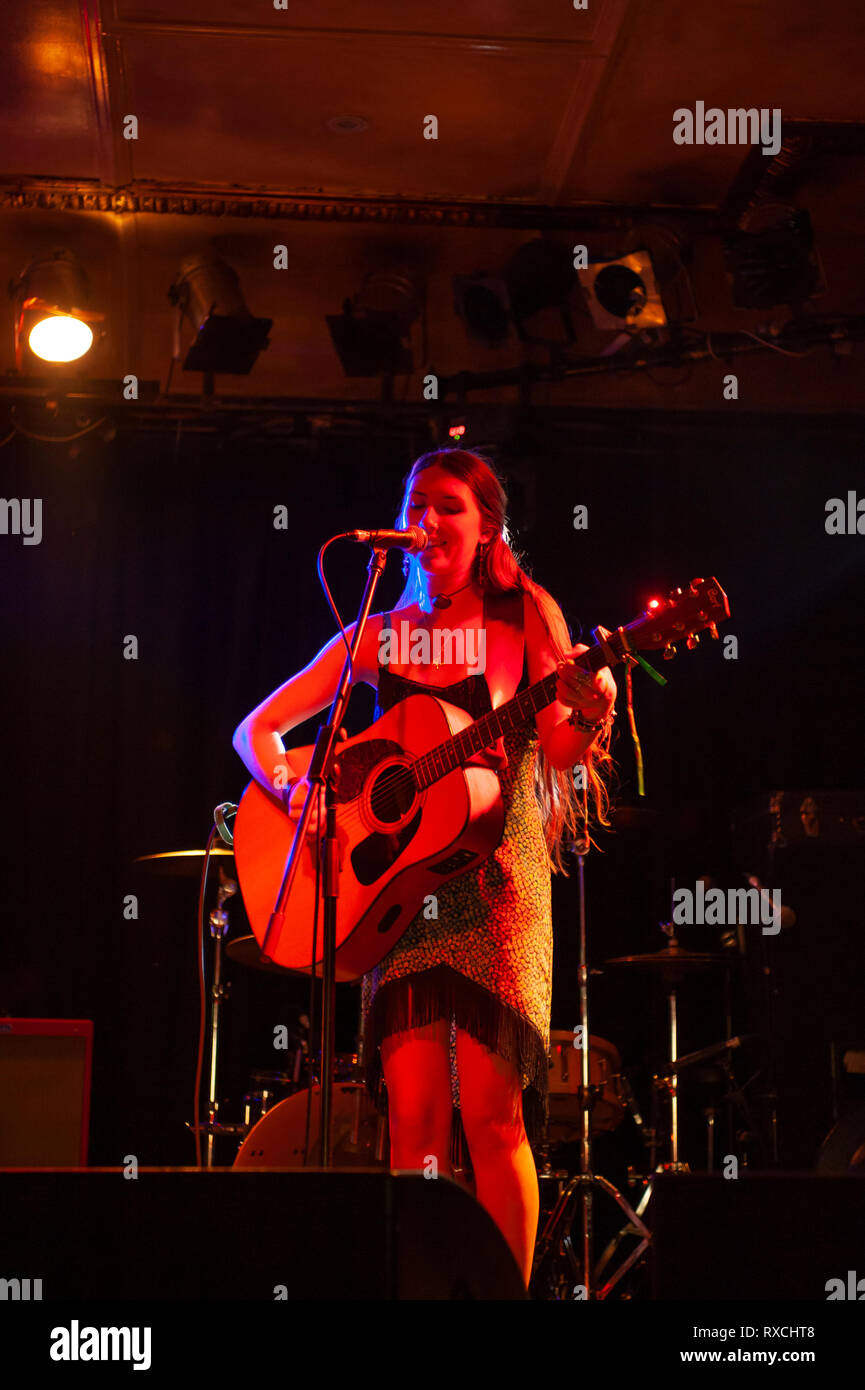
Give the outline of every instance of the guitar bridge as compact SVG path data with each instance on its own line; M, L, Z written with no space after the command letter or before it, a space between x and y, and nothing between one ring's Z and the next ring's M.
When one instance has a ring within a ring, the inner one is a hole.
M428 866L430 872L445 874L453 873L460 869L465 867L477 858L475 852L463 848L455 850L448 858Z

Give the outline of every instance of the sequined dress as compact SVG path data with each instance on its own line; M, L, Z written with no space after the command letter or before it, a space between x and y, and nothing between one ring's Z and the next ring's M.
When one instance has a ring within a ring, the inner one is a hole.
M538 738L534 722L502 735L508 764L498 773L505 812L504 832L498 848L478 867L437 888L438 918L426 918L422 906L390 953L362 981L366 1086L380 1113L387 1114L387 1094L379 1049L384 1037L443 1018L450 1021L450 1064L453 1107L452 1157L457 1164L465 1161L466 1143L461 1121L456 1052L457 1026L499 1055L518 1064L523 1083L523 1119L530 1142L542 1137L546 1118L553 951L550 868L543 824L533 784ZM444 687L413 681L380 665L375 719L401 700L418 693L436 695L480 718L493 708L485 675L474 675ZM524 656L520 690L528 683Z

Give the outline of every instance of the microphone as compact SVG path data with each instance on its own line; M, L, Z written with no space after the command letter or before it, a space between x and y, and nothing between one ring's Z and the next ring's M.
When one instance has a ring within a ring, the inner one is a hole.
M422 551L429 545L429 534L417 526L412 526L405 530L380 529L376 530L356 530L346 533L348 538L354 541L368 544L378 549L399 548L414 553Z

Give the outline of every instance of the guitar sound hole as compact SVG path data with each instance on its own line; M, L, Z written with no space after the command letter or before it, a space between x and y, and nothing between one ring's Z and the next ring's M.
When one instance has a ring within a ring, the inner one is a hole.
M401 819L411 807L414 800L414 790L410 772L403 765L391 765L383 770L376 778L371 790L371 808L377 819L386 824L394 823Z

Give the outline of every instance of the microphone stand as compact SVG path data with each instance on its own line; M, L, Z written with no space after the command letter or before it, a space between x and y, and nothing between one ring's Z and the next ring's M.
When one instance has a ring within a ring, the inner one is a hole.
M338 774L334 759L334 752L350 693L350 672L362 640L374 594L386 564L387 548L373 548L367 569L367 577L351 648L351 664L346 660L327 720L319 729L307 777L310 785L294 838L277 900L261 945L261 954L271 960L285 925L285 905L295 877L314 801L323 786L325 790L326 821L323 860L323 948L322 973L320 1167L331 1167L331 1108L333 1061L335 1034L335 984L336 906L338 896L339 856L336 835L336 801L335 786ZM313 960L310 973L317 973Z
M599 1088L590 1086L590 1037L588 987L589 974L587 944L585 890L585 860L590 848L586 810L584 801L582 832L566 847L577 859L578 878L579 962L578 975L582 1037L581 1062L581 1093L582 1127L579 1172L561 1193L538 1241L532 1275L532 1285L540 1296L558 1241L565 1250L573 1272L580 1274L585 1298L603 1300L636 1262L650 1243L651 1233L641 1218L651 1194L651 1184L646 1185L636 1211L611 1182L592 1169L591 1114ZM597 1265L593 1265L593 1198L596 1189L610 1197L627 1217L627 1223L607 1248ZM609 1278L602 1279L607 1266L626 1235L638 1238L638 1245ZM574 1207L578 1200L581 1208L581 1262L574 1258L572 1236Z

